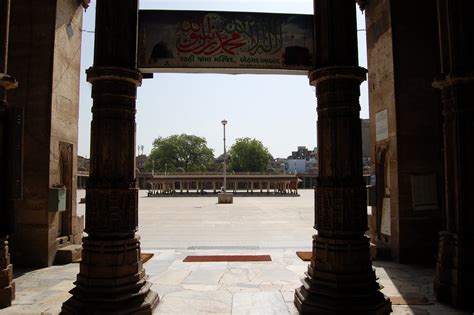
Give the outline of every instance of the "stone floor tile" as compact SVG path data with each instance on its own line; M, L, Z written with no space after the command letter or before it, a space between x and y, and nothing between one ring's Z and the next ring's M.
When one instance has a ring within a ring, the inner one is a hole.
M186 290L180 285L170 285L154 283L152 281L152 290L158 293L159 297L161 298L168 294L178 292Z
M217 291L219 290L221 286L219 285L212 285L194 284L183 284L182 286L185 290L198 291L204 292L211 291Z
M285 285L291 283L299 281L299 276L283 267L276 267L278 268L267 269L263 269L250 281L257 283L262 283L269 282L273 284Z
M274 292L241 293L235 293L233 297L232 308L232 315L251 314L261 315L268 314L288 314L288 308L281 294L278 292L272 291Z
M296 288L291 289L293 290L288 290L280 289L280 291L286 303L287 302L292 302L294 300L295 290Z
M224 270L222 269L211 269L207 270L207 269L203 270L199 269L197 270L193 270L182 282L182 284L202 284L207 285L218 284L220 280L223 276L224 274Z
M244 283L238 283L236 284L231 286L227 286L221 287L221 288L226 290L232 294L238 293L241 292L261 292L260 286L259 285Z
M288 314L293 315L299 315L299 313L293 301L289 302L286 302L286 304L288 308Z
M151 277L150 280L151 282L159 284L172 285L178 285L182 283L183 281L191 272L190 270L170 269L166 271L157 276Z
M304 274L307 270L307 265L303 265L297 264L299 265L292 265L286 266L286 270L287 269L291 271L297 275L300 276L304 275Z
M185 291L172 293L165 295L155 311L155 313L159 314L163 313L182 314L230 314L232 309L232 296L229 292L221 291L210 291L206 292L190 291Z

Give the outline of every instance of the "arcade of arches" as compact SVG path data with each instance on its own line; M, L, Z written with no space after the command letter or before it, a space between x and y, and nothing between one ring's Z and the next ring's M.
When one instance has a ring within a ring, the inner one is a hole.
M403 263L436 263L434 287L438 300L463 308L474 309L474 195L471 191L474 177L474 124L474 18L474 2L470 0L359 0L360 9L364 9L367 27L368 71L358 66L356 11L354 0L314 0L315 44L314 70L309 73L310 84L316 86L318 119L319 173L315 190L315 229L319 232L313 238L313 256L301 288L295 288L295 304L301 313L340 314L346 311L359 314L388 314L391 310L390 303L379 290L369 256L369 240L363 235L368 228L379 253ZM63 215L49 211L48 199L58 186L66 186L67 200L75 200L75 188L80 57L82 14L89 1L69 0L46 1L0 0L0 307L8 307L14 297L13 266L43 267L53 264L57 250L66 244L83 244L82 260L72 296L63 306L63 314L121 313L150 314L159 301L158 294L152 291L140 259L140 243L137 235L137 192L135 180L135 97L143 77L136 67L137 18L138 0L119 1L97 0L94 65L87 71L87 79L92 85L91 169L87 187L85 230L89 236L82 238L82 224L71 201ZM359 92L359 86L368 75L372 153L377 178L375 210L367 221L365 188L362 176Z

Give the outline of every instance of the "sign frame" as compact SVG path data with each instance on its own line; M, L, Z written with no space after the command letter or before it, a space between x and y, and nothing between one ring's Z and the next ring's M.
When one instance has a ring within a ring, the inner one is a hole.
M138 69L143 73L216 73L239 74L306 74L314 68L314 28L312 15L271 13L158 10L139 10Z

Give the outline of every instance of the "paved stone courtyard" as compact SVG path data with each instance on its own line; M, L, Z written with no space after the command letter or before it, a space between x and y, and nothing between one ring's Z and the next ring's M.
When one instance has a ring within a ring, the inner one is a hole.
M299 278L304 275L308 262L301 261L294 253L298 250L310 250L313 220L313 191L303 190L300 197L235 197L233 205L217 204L217 197L148 198L145 191L140 192L140 234L142 238L142 252L153 253L154 257L144 265L155 291L159 293L161 301L154 314L297 314L293 301L294 289L300 286ZM67 299L79 267L78 263L30 271L15 269L17 296L11 308L0 310L0 314L59 314L62 302ZM401 297L418 300L427 299L429 305L393 305L394 314L468 314L437 303L433 295L432 284L434 269L430 268L397 264L392 262L375 261L374 266L385 294L391 297ZM272 262L230 262L186 263L181 261L188 255L271 255ZM84 213L84 205L78 205L79 214ZM84 191L79 191L78 198L84 195Z

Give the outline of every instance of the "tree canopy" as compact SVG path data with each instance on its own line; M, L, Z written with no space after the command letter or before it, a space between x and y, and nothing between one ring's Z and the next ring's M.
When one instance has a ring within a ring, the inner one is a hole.
M172 135L165 138L159 137L154 140L153 145L147 164L147 169L151 170L154 163L154 171L165 171L174 172L178 170L183 170L186 172L206 171L208 167L214 162L213 150L207 147L207 142L204 138L192 135L183 134L179 135Z
M267 148L263 145L261 141L255 139L247 138L239 138L234 145L230 148L229 153L230 161L230 165L233 171L238 172L262 172L266 170L269 161L272 157Z

